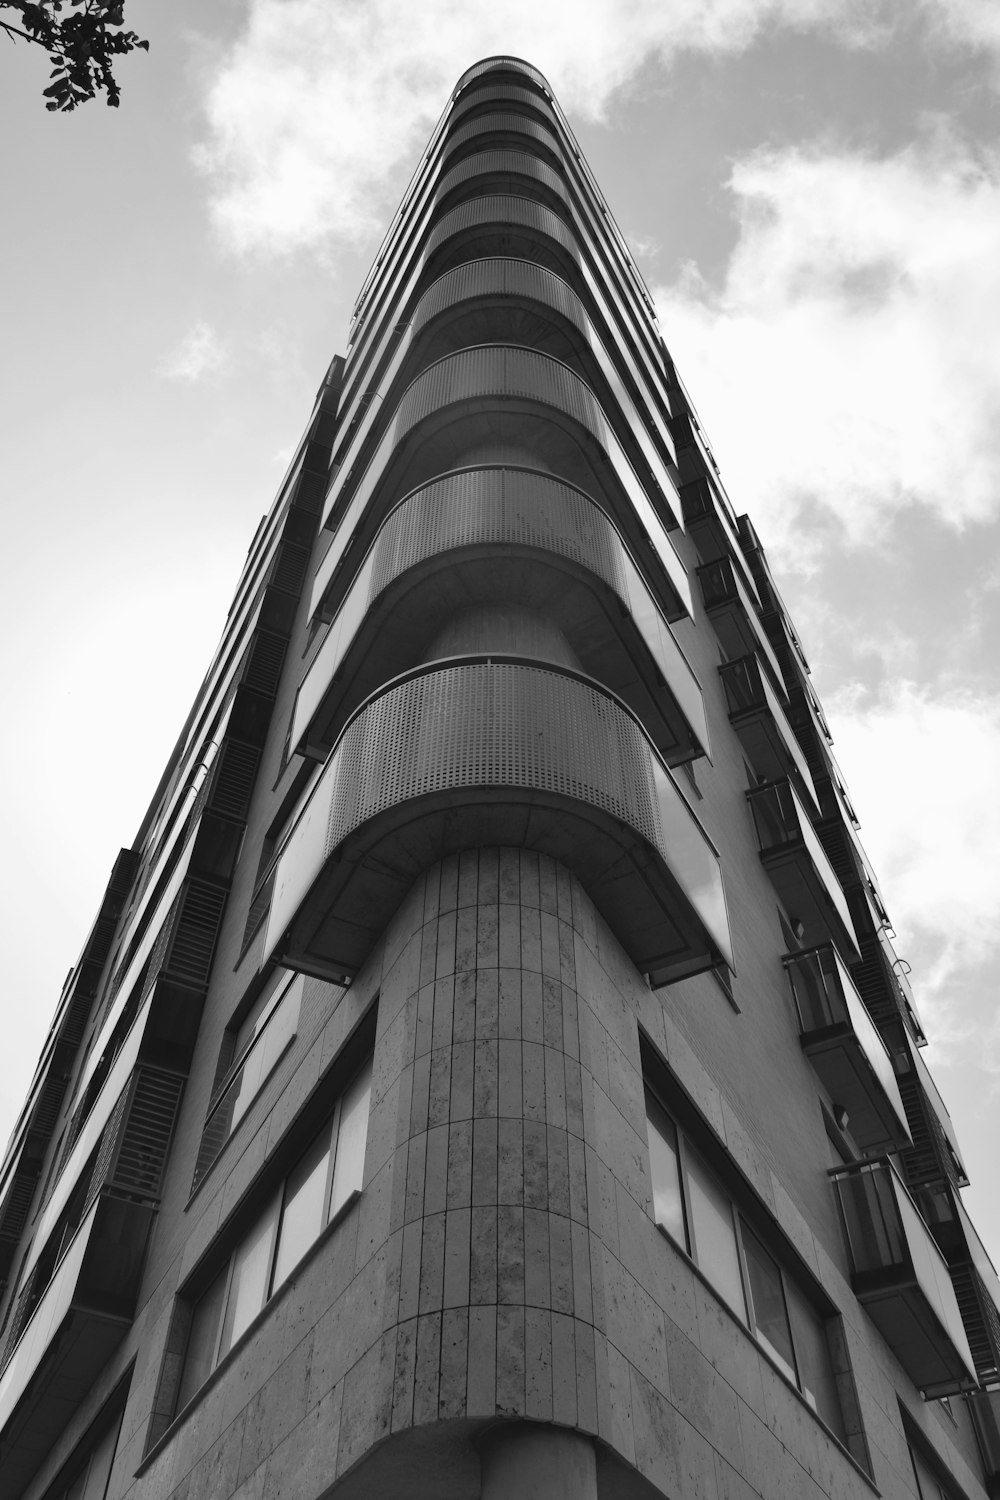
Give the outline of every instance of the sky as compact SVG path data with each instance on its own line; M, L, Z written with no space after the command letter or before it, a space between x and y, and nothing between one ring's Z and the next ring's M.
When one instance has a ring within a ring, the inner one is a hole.
M695 400L735 507L753 518L801 636L931 1043L924 1054L953 1115L973 1181L964 1200L995 1260L1000 1260L997 1136L1000 1125L1000 664L1000 6L984 0L303 0L127 1L126 20L152 44L120 65L121 109L94 103L66 116L44 112L45 57L22 44L0 46L3 183L0 484L7 515L0 567L0 646L5 703L0 810L8 1017L0 1063L0 1137L13 1126L65 976L82 946L119 847L131 843L217 641L248 544L280 481L332 354L344 350L352 303L429 133L461 71L480 56L512 51L547 74L657 302L664 337Z

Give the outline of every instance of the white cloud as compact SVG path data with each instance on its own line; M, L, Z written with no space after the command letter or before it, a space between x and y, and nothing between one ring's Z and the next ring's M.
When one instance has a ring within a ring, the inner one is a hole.
M995 50L1000 62L1000 10L994 0L923 0L923 10L934 31L956 45L976 47Z
M854 686L829 696L827 706L839 761L845 766L855 806L862 821L862 839L878 873L893 921L905 942L918 942L933 962L922 976L923 992L941 1002L968 971L1000 956L1000 800L993 793L1000 768L1000 696L955 689L941 693L901 680L873 698Z
M841 530L853 544L878 540L888 517L916 503L955 528L994 518L1000 511L1000 159L977 159L954 143L939 141L883 159L831 150L760 152L737 164L730 179L741 230L720 291L713 291L693 274L655 292L665 336L709 426L727 434L722 469L772 546L788 554ZM811 529L800 525L803 511L815 522Z
M254 0L246 27L212 80L206 103L208 135L197 156L210 181L214 219L225 242L238 249L281 253L375 232L403 185L395 174L421 146L461 72L473 61L498 52L523 56L545 72L565 108L579 116L601 118L612 95L651 61L667 63L681 50L732 54L745 49L771 24L803 30L830 29L847 43L864 44L875 35L871 0L635 0L494 0L488 5L459 0L365 0Z
M227 364L228 355L224 344L212 326L203 321L198 321L184 336L174 351L161 362L158 372L168 379L190 383L195 383L220 371Z

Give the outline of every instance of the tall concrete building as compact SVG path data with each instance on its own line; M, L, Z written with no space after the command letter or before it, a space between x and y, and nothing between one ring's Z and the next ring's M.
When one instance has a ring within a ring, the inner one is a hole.
M0 1178L0 1490L6 1500L382 1500L841 1500L976 1500L1000 1493L1000 1286L961 1201L965 1170L948 1115L923 1061L921 1023L797 638L750 520L734 511L634 264L545 79L521 60L492 57L461 77L359 296L346 357L333 360L286 481L251 544L224 636L133 846L121 852L84 951L66 983Z

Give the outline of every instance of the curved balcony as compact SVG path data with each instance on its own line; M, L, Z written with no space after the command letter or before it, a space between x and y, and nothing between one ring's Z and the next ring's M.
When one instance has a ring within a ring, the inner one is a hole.
M546 78L535 66L524 60L517 57L497 54L482 59L465 70L457 82L453 91L453 98L457 98L460 93L476 80L488 74L498 72L510 72L522 74L547 94L551 94L551 88Z
M484 135L496 135L522 137L534 142L558 158L561 154L559 138L554 126L512 111L496 111L482 114L469 121L450 130L442 143L442 155L446 160L457 150ZM506 145L497 149L517 149L516 145Z
M536 465L595 495L615 518L635 554L654 553L664 574L664 605L672 619L691 612L690 581L657 510L637 476L591 388L568 366L530 350L504 345L486 345L460 351L437 362L417 376L404 393L363 475L344 474L328 495L324 525L337 521L335 538L317 571L309 610L329 616L335 606L339 572L350 544L359 562L382 518L368 509L376 491L386 496L405 482L406 490L468 463L471 452L481 461L485 450L501 455L512 451L529 454Z
M833 1101L847 1111L852 1136L863 1152L891 1151L910 1144L904 1107L898 1090L892 1059L834 947L828 945L783 956L799 1020L802 1047Z
M910 1378L929 1399L976 1389L978 1381L947 1265L917 1209L889 1161L854 1164L832 1173L850 1259L853 1289Z
M495 193L464 201L444 213L426 236L426 263L431 264L438 258L438 270L447 269L459 253L463 262L470 258L452 244L456 240L475 240L475 258L496 254L510 255L554 268L561 274L571 274L580 267L581 252L575 235L561 218L542 204L520 195Z
M549 208L568 213L572 211L567 186L559 172L538 156L526 151L500 149L482 151L466 157L444 172L435 190L435 201L440 205L453 207L458 202L487 193L516 189L522 193L527 189L531 195L538 193Z
M459 472L435 481L400 503L383 524L300 687L292 723L291 744L298 753L324 760L348 713L383 683L424 659L447 619L474 603L517 604L533 608L558 625L583 670L625 699L669 764L678 764L707 752L708 730L699 683L609 517L585 495L543 474L522 469L493 467Z
M548 122L556 123L555 112L548 98L521 83L496 80L484 81L475 91L467 92L464 98L456 98L448 118L449 125L472 111L494 103L501 105L517 104L537 113Z
M411 322L411 335L416 340L433 322L463 320L463 346L503 342L538 349L537 338L552 328L562 329L562 349L543 349L557 358L588 353L594 336L587 313L575 291L556 274L533 262L507 256L478 258L444 273L427 288L417 303ZM439 353L452 352L452 347Z
M517 345L568 363L591 385L615 424L617 434L637 474L652 482L654 492L673 502L673 483L604 341L577 291L558 275L532 261L507 256L473 259L443 274L426 289L415 307L410 328L411 349L406 366L412 373L460 349L477 346Z
M575 871L639 968L661 984L733 959L718 856L636 720L616 698L577 674L514 660L464 658L445 665L435 664L394 683L367 704L348 724L279 855L264 951L291 968L338 979L357 970L419 872L450 852L485 844L525 847L548 853Z
M757 834L761 861L788 915L800 924L802 939L807 946L821 946L832 939L849 963L859 958L857 938L843 892L797 793L787 779L748 790L747 794Z

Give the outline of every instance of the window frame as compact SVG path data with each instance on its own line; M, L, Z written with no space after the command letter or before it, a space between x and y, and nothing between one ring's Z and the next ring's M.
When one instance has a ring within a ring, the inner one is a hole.
M347 1077L333 1107L320 1128L310 1135L252 1218L244 1222L236 1238L231 1241L228 1255L202 1283L199 1293L189 1298L190 1318L177 1387L176 1417L190 1404L240 1343L307 1257L356 1202L362 1190L374 1073L374 1054L370 1049ZM322 1203L318 1228L278 1279L276 1275L290 1184L299 1167L323 1139L327 1142ZM272 1222L262 1283L264 1289L256 1307L234 1334L229 1318L240 1253L270 1218ZM338 1202L333 1198L345 1108L357 1086L364 1081L366 1097L364 1144L352 1174ZM192 1340L199 1309L223 1279L204 1378L196 1386L186 1390L186 1377L193 1352Z
M192 1194L200 1188L278 1066L298 1038L303 999L304 976L288 970L259 1003L260 1008L256 1011L252 1004L241 1019L230 1023L223 1038L220 1058L230 1041L235 1049L240 1035L253 1015L255 1028L241 1050L234 1050L230 1063L218 1077L202 1127L191 1188ZM294 1015L289 1012L288 1031L266 1069L261 1072L252 1091L243 1099L231 1100L232 1113L226 1127L226 1133L208 1156L210 1139L214 1125L248 1063L266 1042L271 1026L287 1002L294 1006Z
M677 1186L680 1195L686 1243L679 1241L669 1227L656 1216L656 1186L653 1179L653 1153L650 1158L651 1216L659 1232L686 1257L706 1284L753 1339L756 1347L843 1448L847 1446L847 1425L839 1391L837 1397L837 1424L821 1411L819 1397L805 1382L806 1359L792 1313L793 1298L789 1287L794 1286L800 1304L808 1308L824 1334L831 1384L837 1386L832 1354L825 1336L825 1326L835 1314L821 1307L803 1277L796 1276L774 1244L762 1215L749 1214L725 1175L716 1171L710 1158L675 1113L668 1109L647 1072L644 1076L647 1133L656 1128L655 1113L659 1112L670 1122L676 1138ZM734 1248L740 1276L741 1306L715 1281L698 1258L690 1173L692 1153L728 1204ZM786 1329L794 1366L793 1370L759 1325L748 1264L745 1235L751 1238L777 1270Z

